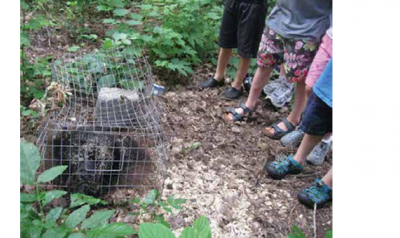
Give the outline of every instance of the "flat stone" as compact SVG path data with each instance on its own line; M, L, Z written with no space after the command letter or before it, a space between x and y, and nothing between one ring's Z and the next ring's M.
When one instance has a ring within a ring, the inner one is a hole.
M138 114L143 112L144 110L140 107L139 103L143 103L139 101L140 98L137 92L118 88L112 88L102 87L98 95L95 110L96 120L96 124L100 124L100 126L107 126L130 127L139 124L138 119L141 115Z

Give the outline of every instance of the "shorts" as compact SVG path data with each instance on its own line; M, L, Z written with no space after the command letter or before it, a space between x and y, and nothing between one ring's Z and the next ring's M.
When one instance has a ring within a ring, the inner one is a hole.
M265 23L267 8L266 0L226 0L223 14L218 43L221 48L230 48L228 49L237 48L238 50L238 54L243 58L256 58L259 44Z
M300 129L307 134L315 136L323 136L327 133L332 132L332 108L324 102L313 93L312 94L307 103L306 108L304 112L304 116L301 122Z
M314 58L308 73L306 80L306 85L312 88L320 76L324 69L327 64L332 57L333 56L332 51L332 39L327 35L325 35L322 40L322 42Z
M275 32L267 26L264 30L259 48L257 63L259 67L271 68L284 63L284 68L288 82L300 82L305 81L311 64L319 46L319 42L313 40L299 39L291 39L285 38Z

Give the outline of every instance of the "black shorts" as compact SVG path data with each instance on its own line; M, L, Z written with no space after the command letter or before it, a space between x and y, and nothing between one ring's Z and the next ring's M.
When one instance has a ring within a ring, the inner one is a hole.
M332 108L329 106L313 93L312 94L308 101L300 127L302 131L308 134L316 136L323 136L327 133L332 131Z
M219 46L222 48L238 48L238 54L243 58L256 58L259 45L265 24L267 9L267 0L226 0L219 37Z

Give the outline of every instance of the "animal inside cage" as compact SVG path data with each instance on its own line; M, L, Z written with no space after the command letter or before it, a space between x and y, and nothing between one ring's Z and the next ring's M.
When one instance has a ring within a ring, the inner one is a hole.
M162 110L156 98L151 95L153 87L151 69L140 49L130 48L108 51L101 51L82 56L66 58L55 62L53 66L53 82L46 94L51 94L52 109L39 130L38 145L42 157L41 172L54 166L67 165L68 169L62 175L52 182L53 188L61 187L73 192L80 192L96 196L111 192L115 188L132 188L139 187L160 188L164 180L164 163L167 155L165 143L166 139L160 121Z

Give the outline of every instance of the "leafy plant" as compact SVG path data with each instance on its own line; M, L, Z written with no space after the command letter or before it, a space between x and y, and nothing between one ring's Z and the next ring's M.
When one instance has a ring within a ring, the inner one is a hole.
M21 237L65 238L83 238L81 237L96 238L105 237L110 238L114 238L135 234L134 229L125 223L113 223L109 224L108 221L115 211L113 210L104 210L95 212L89 217L87 217L90 211L92 205L107 203L93 197L82 194L71 194L71 203L69 208L55 207L48 211L44 208L55 199L63 197L67 192L59 190L42 191L39 185L50 182L64 172L68 166L56 166L43 172L36 178L37 171L39 167L41 159L37 147L31 143L20 142L20 179L22 184L33 185L36 187L34 194L20 193L20 213Z
M21 63L20 67L21 73L21 82L20 91L22 95L22 100L28 104L33 98L40 99L44 96L45 90L46 80L50 78L51 74L50 64L49 61L53 58L50 56L43 58L36 58L33 64L22 55L21 56Z
M138 205L138 211L130 214L135 215L151 214L151 222L158 223L170 228L169 224L164 218L165 213L157 213L158 210L161 209L168 213L172 213L172 208L179 210L182 209L181 205L185 203L187 199L176 199L172 196L168 197L166 201L162 201L159 193L156 189L150 191L146 197L141 201L140 198L134 198L129 203Z
M154 64L157 69L172 73L176 72L184 76L194 73L193 66L198 65L209 56L214 54L216 49L218 48L216 42L218 35L219 22L222 15L222 7L219 3L209 0L179 0L175 1L167 0L144 0L144 1L132 4L136 13L131 13L130 10L121 8L113 10L113 18L104 19L102 23L113 25L114 28L106 33L106 38L103 44L103 48L107 48L127 45L131 45L133 41L141 46L145 49L149 57L150 62Z
M184 229L179 237L182 238L211 238L211 232L210 225L208 220L205 216L201 216L195 220L192 227L187 227ZM146 223L142 223L139 228L139 238L175 238L175 236L171 230L167 227L160 224Z
M300 228L295 225L293 225L292 228L292 232L288 234L288 238L307 238L307 237ZM332 238L332 230L330 230L325 233L325 238Z

